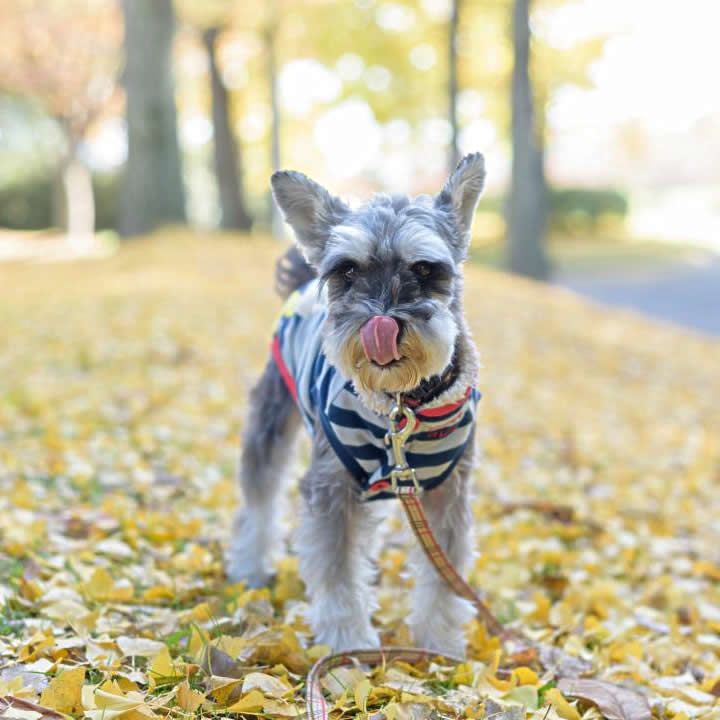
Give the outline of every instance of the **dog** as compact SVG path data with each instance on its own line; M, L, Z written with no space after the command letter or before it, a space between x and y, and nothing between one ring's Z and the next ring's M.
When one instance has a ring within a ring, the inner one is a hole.
M394 461L383 440L397 392L418 419L405 449L423 487L422 502L437 540L461 573L473 555L470 479L473 463L478 355L463 314L463 263L466 258L474 213L485 181L484 157L478 153L465 156L437 195L413 197L380 194L354 209L300 172L278 171L270 178L274 197L298 241L277 264L276 287L287 301L274 336L270 360L250 396L249 418L244 436L239 476L245 503L235 516L227 554L227 576L260 587L271 580L283 480L299 428L304 424L312 437L311 464L300 485L302 503L296 540L300 571L309 597L308 621L317 641L339 651L380 646L379 636L370 619L377 606L373 591L378 530L386 503L374 501L393 497L387 478ZM415 578L408 621L416 645L451 655L464 655L464 626L473 616L472 604L451 593L418 547L410 558Z

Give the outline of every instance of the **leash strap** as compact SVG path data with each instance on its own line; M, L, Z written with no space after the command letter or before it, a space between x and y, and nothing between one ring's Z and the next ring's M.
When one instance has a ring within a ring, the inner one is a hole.
M308 720L327 720L329 716L327 704L321 688L321 678L336 667L359 664L378 665L383 665L390 661L403 661L409 664L416 664L423 661L438 660L447 664L459 664L463 660L423 649L396 647L388 647L372 650L357 650L339 654L325 656L315 663L307 677L306 684L306 699Z
M468 600L474 605L477 615L483 620L489 633L493 635L502 635L504 629L502 625L495 617L473 588L465 581L453 565L439 544L431 529L420 498L417 494L399 493L398 496L401 502L410 526L426 556L439 575L456 595Z

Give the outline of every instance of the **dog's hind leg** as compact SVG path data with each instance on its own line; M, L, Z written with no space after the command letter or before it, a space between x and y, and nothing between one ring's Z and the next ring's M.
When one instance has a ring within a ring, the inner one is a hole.
M244 503L235 516L226 557L227 576L236 581L244 580L252 587L266 585L272 574L272 544L279 536L279 516L282 504L278 497L288 462L293 456L293 448L300 421L300 415L275 363L271 360L251 393L246 427L244 432L239 476Z

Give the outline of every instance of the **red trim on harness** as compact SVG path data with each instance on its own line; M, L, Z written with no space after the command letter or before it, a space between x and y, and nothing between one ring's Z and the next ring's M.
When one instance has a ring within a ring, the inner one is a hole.
M370 485L367 492L372 493L380 492L391 489L392 485L390 481L385 479L381 479Z
M289 392L295 401L297 403L297 389L296 384L282 356L279 336L275 335L272 342L271 349L272 356L285 383Z
M416 411L416 415L422 417L439 417L450 413L460 408L467 400L470 396L472 391L471 387L468 387L463 398L457 402L437 407L430 408Z

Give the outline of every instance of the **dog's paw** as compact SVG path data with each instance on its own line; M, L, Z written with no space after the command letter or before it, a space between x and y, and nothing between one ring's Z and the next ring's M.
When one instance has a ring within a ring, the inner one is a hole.
M370 625L352 624L318 627L315 634L315 643L329 646L334 653L342 652L350 650L371 649L380 647L380 636Z
M256 516L242 509L234 519L230 540L225 555L225 568L227 577L234 582L245 582L248 587L255 588L267 586L273 580L272 555L268 542L266 529Z
M414 607L409 619L410 626L414 642L417 647L430 650L462 660L465 656L466 642L464 627L473 617L475 613L473 606L468 601L453 595L448 596L447 592L442 588L435 593L429 593ZM422 602L428 597L432 602Z
M419 628L415 627L412 631L414 643L416 647L429 650L460 660L464 659L466 650L466 641L464 633L461 629L451 629L445 628L440 632L435 628L431 627Z
M248 588L260 588L270 585L274 577L271 568L256 555L247 552L247 546L242 545L238 546L231 544L225 555L225 569L227 577L233 582L244 582Z

